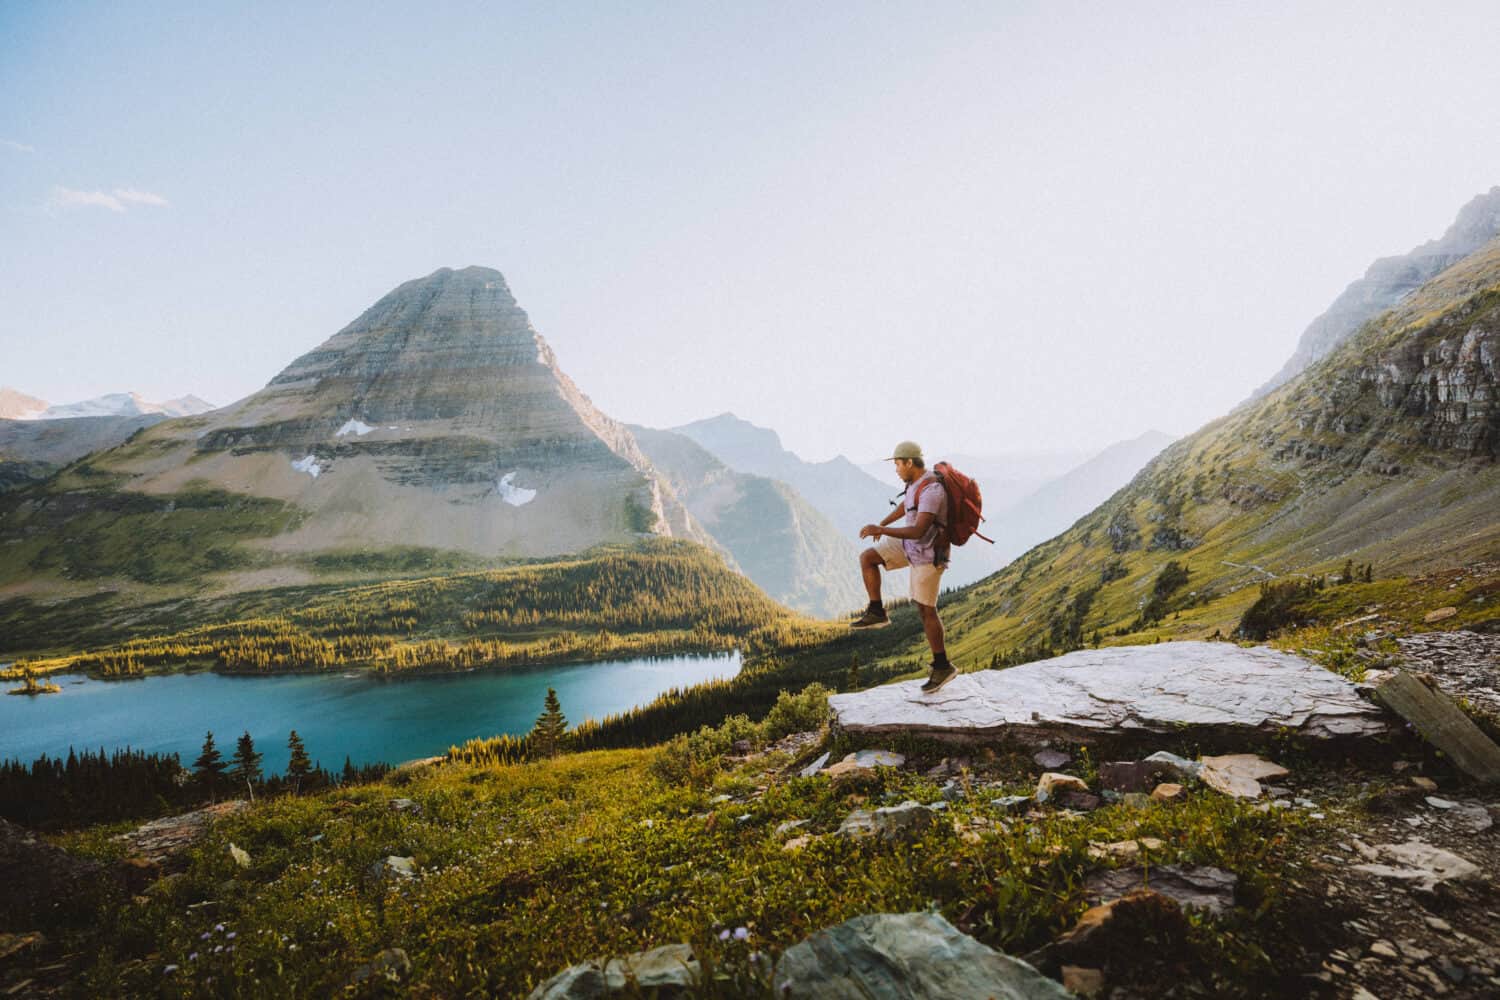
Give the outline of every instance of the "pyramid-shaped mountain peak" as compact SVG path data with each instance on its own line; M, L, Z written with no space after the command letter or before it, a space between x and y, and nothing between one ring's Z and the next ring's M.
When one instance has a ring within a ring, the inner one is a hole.
M313 550L386 544L453 549L489 556L558 554L647 532L706 539L655 471L627 428L598 410L564 372L497 270L445 268L398 286L325 342L294 361L260 391L230 406L191 420L167 422L100 463L128 476L136 491L172 493L205 485L289 502L304 514L300 528L272 544Z

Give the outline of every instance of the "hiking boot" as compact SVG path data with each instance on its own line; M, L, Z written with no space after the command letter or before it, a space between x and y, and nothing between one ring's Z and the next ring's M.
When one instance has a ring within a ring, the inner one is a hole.
M871 607L866 609L860 618L850 623L850 628L859 629L885 627L890 621L884 607L878 608Z
M927 694L935 692L957 675L957 670L950 663L940 666L933 664L928 679L920 688L922 693Z

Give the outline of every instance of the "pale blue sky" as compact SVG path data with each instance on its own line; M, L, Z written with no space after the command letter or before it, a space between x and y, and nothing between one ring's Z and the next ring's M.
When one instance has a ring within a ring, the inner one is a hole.
M614 417L663 427L729 410L775 429L805 457L873 457L909 436L939 453L1098 446L1155 427L1182 433L1225 411L1281 366L1301 329L1374 259L1439 235L1464 201L1500 182L1500 76L1492 50L1500 20L1495 4L556 4L308 5L46 4L0 0L0 382L58 403L123 389L160 399L192 392L221 404L251 392L397 284L445 265L498 267L577 383Z

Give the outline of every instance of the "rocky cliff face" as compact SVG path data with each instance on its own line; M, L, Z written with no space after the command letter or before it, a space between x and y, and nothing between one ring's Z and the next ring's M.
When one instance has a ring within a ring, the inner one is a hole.
M1412 449L1426 449L1428 463L1445 454L1462 459L1493 460L1500 451L1500 291L1484 284L1500 272L1500 240L1495 240L1463 261L1403 308L1395 311L1319 367L1321 386L1314 391L1294 393L1290 401L1297 414L1297 433L1280 439L1276 454L1342 458L1346 464L1364 464L1388 475L1400 472ZM1432 318L1439 297L1464 298L1460 304Z
M1328 354L1370 319L1401 302L1419 287L1500 235L1500 185L1466 203L1455 221L1441 238L1425 243L1405 255L1380 259L1371 265L1364 277L1350 284L1326 312L1314 320L1302 334L1297 349L1280 371L1251 397L1257 399L1284 384Z
M860 581L855 543L841 535L833 525L792 487L778 480L734 471L683 434L640 427L629 428L699 524L728 551L749 578L775 599L795 609L819 616L837 616L863 605L866 599Z
M87 459L90 476L107 475L124 490L152 495L209 489L285 502L299 513L285 531L260 544L274 553L289 554L413 545L490 557L552 555L649 534L708 540L623 426L600 412L561 369L552 350L533 327L498 271L472 267L440 271L397 287L342 330L283 370L263 390L219 411L158 424L121 446Z

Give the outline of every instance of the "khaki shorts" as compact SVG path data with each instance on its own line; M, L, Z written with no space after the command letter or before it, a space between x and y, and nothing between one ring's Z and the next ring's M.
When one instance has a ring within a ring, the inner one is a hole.
M932 564L910 565L901 540L885 536L878 540L874 548L888 570L898 570L910 566L910 596L916 603L936 608L943 568Z

